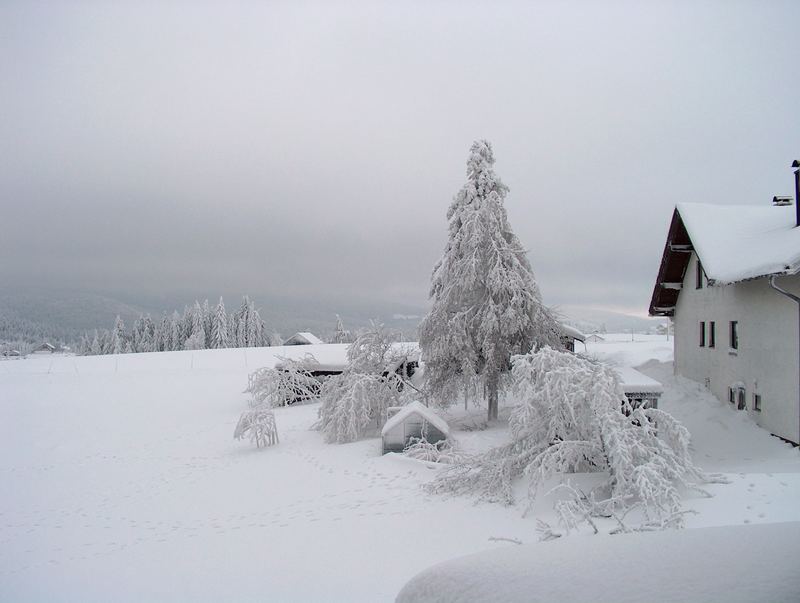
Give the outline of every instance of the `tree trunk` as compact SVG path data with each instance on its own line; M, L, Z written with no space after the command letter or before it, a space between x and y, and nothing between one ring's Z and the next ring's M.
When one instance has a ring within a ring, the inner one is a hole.
M499 380L497 376L493 375L487 379L488 401L488 421L492 421L498 419L498 390Z

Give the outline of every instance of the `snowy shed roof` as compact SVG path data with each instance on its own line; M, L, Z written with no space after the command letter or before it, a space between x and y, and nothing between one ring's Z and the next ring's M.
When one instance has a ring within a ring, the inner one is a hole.
M585 342L586 336L581 332L577 329L568 325L562 323L560 326L561 334L581 342Z
M446 436L449 436L450 430L449 426L446 421L429 408L418 401L414 401L405 406L393 416L388 419L381 432L385 436L390 430L401 424L409 417L414 414L418 414L442 433Z
M630 367L613 367L619 377L621 386L626 394L635 393L648 393L659 394L663 393L663 387L661 383Z
M800 228L796 228L796 212L794 206L778 206L720 205L689 203L678 203L674 212L650 306L650 315L673 315L691 253L695 252L700 260L710 284L728 284L769 275L795 274L800 271Z
M298 332L284 342L284 345L298 345L296 344L315 345L324 344L324 342L313 334L309 332Z

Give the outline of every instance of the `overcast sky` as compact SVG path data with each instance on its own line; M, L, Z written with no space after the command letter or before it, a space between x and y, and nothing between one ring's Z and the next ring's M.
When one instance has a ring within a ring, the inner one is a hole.
M506 203L513 228L527 247L546 302L646 312L674 203L683 201L768 204L773 195L794 193L790 161L800 157L800 2L553 2L535 3L395 2L389 3L0 2L0 287L30 283L154 293L236 291L264 298L277 294L426 303L430 272L446 241L446 207L464 181L467 152L474 138L492 141L499 175L511 189Z

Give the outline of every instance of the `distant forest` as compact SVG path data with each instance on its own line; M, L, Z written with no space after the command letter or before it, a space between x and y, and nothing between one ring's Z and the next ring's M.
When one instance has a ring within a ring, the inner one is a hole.
M213 309L207 300L186 306L181 315L176 311L169 315L165 313L155 322L149 314L142 315L134 321L131 329L126 329L124 322L118 315L113 328L97 330L82 335L75 350L78 354L89 355L207 349L217 349L235 347L259 347L280 344L279 336L268 329L252 301L245 296L240 307L233 313L227 314L222 297Z

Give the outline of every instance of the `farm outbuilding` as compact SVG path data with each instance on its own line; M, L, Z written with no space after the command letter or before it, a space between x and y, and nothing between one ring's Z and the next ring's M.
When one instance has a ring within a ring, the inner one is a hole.
M560 324L560 338L563 345L568 351L573 352L575 351L575 341L579 341L585 345L585 335L577 329L565 324Z
M31 353L35 354L40 353L54 353L56 350L55 346L47 342L44 342L32 349Z
M382 430L383 454L390 452L402 452L412 439L424 439L433 445L449 438L450 428L446 421L429 408L416 401L405 406L388 408L389 417Z
M624 393L633 408L641 407L650 408L658 408L658 402L664 390L662 384L657 381L630 367L614 367L617 373Z
M282 343L286 346L303 345L317 345L324 344L324 342L313 334L309 332L298 332Z

